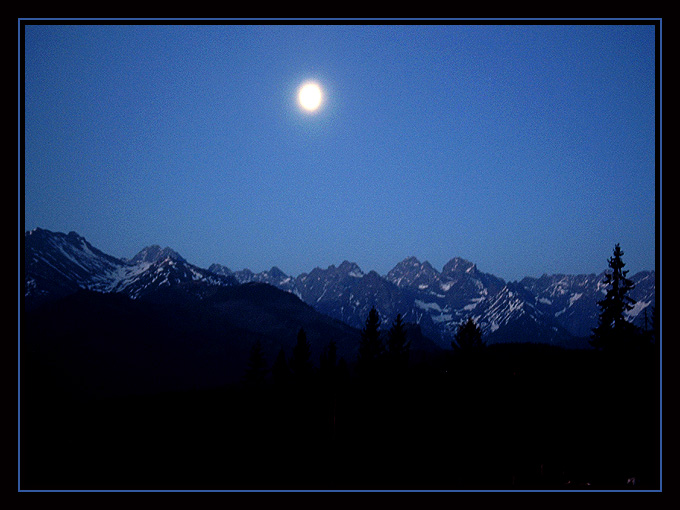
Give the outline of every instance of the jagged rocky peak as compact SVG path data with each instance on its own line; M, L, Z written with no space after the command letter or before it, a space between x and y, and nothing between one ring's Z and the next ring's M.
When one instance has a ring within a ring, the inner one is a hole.
M372 270L365 274L366 280L384 281L382 277L374 270Z
M329 265L325 270L317 266L309 273L302 273L297 278L300 282L311 281L315 281L329 279L329 281L339 282L349 278L362 278L366 275L356 263L345 260L337 267L333 264Z
M420 267L420 261L414 256L410 256L398 263L385 275L389 278L397 277Z
M364 274L360 267L355 262L351 262L344 260L337 269L340 273L355 277L360 277L364 276Z
M164 260L168 258L175 261L186 262L184 258L180 256L177 252L168 247L162 248L158 245L151 245L143 249L131 259L131 262L135 264L140 263L153 263Z
M37 227L35 229L25 232L25 238L30 238L32 243L35 244L42 241L53 242L60 242L64 241L70 244L79 246L87 243L86 239L78 234L77 232L72 231L67 234L60 232L54 232Z
M389 281L401 287L417 285L421 288L426 287L438 280L439 274L428 261L421 262L414 256L410 256L398 263L386 276Z
M273 279L278 280L282 280L287 278L288 276L281 269L276 266L273 266L268 272L268 276Z
M218 263L213 263L208 267L208 271L221 275L233 275L233 272L227 267Z
M419 266L422 264L421 263L417 257L413 256L409 256L399 263L398 266L407 267L414 267Z
M472 274L476 273L477 269L476 264L473 263L460 257L456 257L452 259L443 267L442 274L449 275L464 273Z
M426 260L420 265L426 270L431 271L438 274L438 271Z

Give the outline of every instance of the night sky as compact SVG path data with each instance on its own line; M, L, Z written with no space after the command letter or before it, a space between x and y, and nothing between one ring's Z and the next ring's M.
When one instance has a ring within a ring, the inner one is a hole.
M554 25L543 22L527 25L325 25L55 25L25 25L24 120L24 228L75 231L107 254L130 258L148 244L169 246L201 268L216 262L235 270L247 267L256 272L276 266L292 276L347 260L383 274L408 255L429 261L437 270L456 255L476 263L479 269L509 280L546 273L598 273L605 269L615 243L620 243L630 272L655 268L656 176L656 27L652 24ZM297 100L298 87L310 79L322 86L322 104L314 113L302 109Z

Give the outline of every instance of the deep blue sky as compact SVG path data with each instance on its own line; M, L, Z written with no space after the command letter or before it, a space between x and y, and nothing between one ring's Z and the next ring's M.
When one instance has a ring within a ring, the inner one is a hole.
M131 257L149 243L172 247L194 264L205 267L216 261L234 269L266 270L275 265L292 275L348 260L383 274L410 254L439 268L456 255L476 262L480 270L511 280L548 273L589 273L603 270L616 242L621 244L630 273L655 267L655 138L656 106L655 27L651 25L535 25L523 26L344 26L26 25L25 30L25 227L78 232L100 249L117 257ZM296 88L307 79L314 79L324 88L324 106L312 116L301 111L296 102Z

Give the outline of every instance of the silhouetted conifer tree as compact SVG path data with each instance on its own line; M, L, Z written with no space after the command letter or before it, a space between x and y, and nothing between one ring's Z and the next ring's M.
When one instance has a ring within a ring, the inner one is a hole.
M482 333L480 328L475 323L471 316L467 321L460 324L454 339L451 343L452 347L455 352L473 352L481 350L485 347L485 343L482 339Z
M290 368L293 375L297 380L307 379L312 373L312 364L310 359L311 353L311 346L307 340L306 333L303 328L300 329L297 336L297 342L293 350L293 354L290 363Z
M625 313L633 308L635 301L627 295L634 287L633 282L626 277L628 270L623 270L625 264L622 260L623 252L617 242L614 249L613 256L609 258L608 263L612 271L606 273L603 282L608 288L605 297L597 303L600 308L598 326L593 329L590 344L597 349L606 349L626 347L636 340L637 328L625 318Z
M357 362L357 368L359 375L364 376L375 375L378 369L384 350L384 346L380 336L380 326L381 322L378 311L373 306L366 320L364 329L362 329Z
M410 341L407 340L407 335L401 314L398 314L388 333L387 350L387 359L390 370L394 375L398 374L402 374L406 371L408 364Z

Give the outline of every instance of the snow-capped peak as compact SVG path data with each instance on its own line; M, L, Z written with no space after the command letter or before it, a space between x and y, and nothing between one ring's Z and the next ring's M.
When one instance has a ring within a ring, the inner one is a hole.
M133 257L130 261L133 264L137 264L143 262L150 263L154 263L161 260L168 259L181 262L185 262L187 261L175 251L168 247L162 248L158 245L150 245L143 249Z

